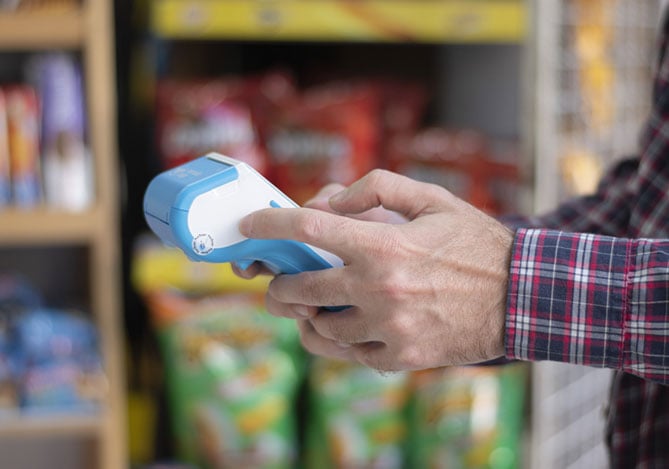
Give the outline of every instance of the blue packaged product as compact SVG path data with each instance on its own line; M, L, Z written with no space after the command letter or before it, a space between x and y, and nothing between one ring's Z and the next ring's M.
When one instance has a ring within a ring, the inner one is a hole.
M47 361L70 358L83 357L98 350L98 344L97 331L91 322L84 317L63 311L43 308L24 313L18 319L15 326L17 341L26 361L32 364Z

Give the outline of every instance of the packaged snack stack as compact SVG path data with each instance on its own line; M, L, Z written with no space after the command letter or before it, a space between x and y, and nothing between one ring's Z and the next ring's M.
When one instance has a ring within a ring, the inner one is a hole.
M310 382L311 396L308 414L306 460L308 469L380 468L389 469L405 467L405 440L408 430L405 409L409 397L408 374L404 373L382 375L376 371L357 364L320 358L315 358L310 371Z
M523 405L527 380L527 369L525 364L512 364L501 367L460 367L429 370L413 373L412 379L413 387L410 438L410 467L421 467L437 469L463 468L472 469L511 469L521 466L520 442L523 416Z
M172 290L158 290L146 296L158 330L166 365L166 375L172 422L181 460L205 468L216 469L245 467L256 469L286 469L294 467L298 457L297 434L294 408L296 391L303 373L297 331L294 322L273 317L265 312L261 295L247 293L195 296Z

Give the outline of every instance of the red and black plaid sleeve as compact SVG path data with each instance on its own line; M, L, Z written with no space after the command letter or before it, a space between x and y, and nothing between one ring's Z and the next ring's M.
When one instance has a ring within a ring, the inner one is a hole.
M659 240L615 238L601 235L568 233L548 230L518 229L510 269L510 284L506 332L507 357L529 360L549 360L620 369L665 384L669 382L669 240Z

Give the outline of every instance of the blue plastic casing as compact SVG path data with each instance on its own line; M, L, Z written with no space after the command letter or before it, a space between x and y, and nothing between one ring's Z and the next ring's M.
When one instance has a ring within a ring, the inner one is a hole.
M231 158L215 154L209 154L162 173L155 177L148 186L144 198L144 212L147 223L154 233L165 243L180 248L191 260L222 263L233 262L244 268L256 261L262 262L274 273L295 273L341 266L341 261L335 256L300 242L289 240L265 240L244 238L236 229L239 220L247 213L266 207L296 207L296 204L249 166ZM206 213L206 217L216 217L225 227L211 232L192 232L194 206L202 202L204 193L214 196L213 213ZM234 212L233 218L225 220L226 216ZM215 194L222 192L220 198Z

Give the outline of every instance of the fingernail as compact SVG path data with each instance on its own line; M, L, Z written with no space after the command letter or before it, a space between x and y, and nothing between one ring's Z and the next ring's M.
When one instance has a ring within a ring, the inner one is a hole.
M333 195L329 198L329 202L332 203L336 203L340 201L344 198L345 191L343 190Z
M251 237L251 221L250 219L251 215L247 215L239 221L238 225L238 229L241 234L248 237Z
M335 342L335 344L341 348L342 348L346 349L351 347L352 345L348 343L340 342Z
M298 305L293 307L293 312L297 315L301 317L306 319L310 318L310 316L309 311L307 307Z
M319 197L314 197L303 204L303 208L304 207L310 208L317 207L328 200L327 198Z

